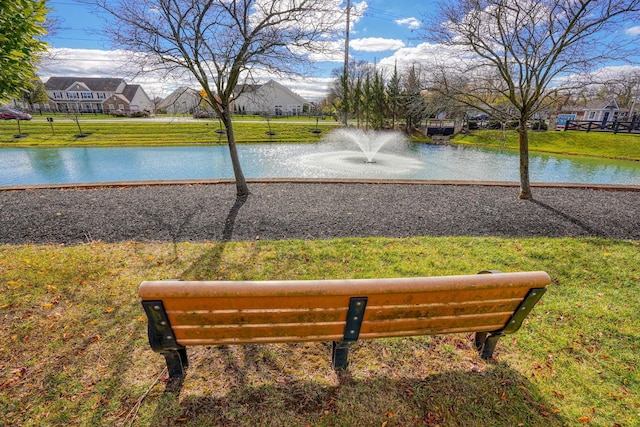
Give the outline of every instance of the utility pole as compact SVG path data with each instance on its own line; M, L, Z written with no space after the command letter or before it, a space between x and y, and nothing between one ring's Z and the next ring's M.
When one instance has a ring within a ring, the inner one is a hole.
M349 48L350 28L350 17L351 1L347 0L346 11L346 21L345 44L345 54L343 76L343 98L344 120L344 126L348 126L348 110L349 110L348 93L349 89L348 80Z

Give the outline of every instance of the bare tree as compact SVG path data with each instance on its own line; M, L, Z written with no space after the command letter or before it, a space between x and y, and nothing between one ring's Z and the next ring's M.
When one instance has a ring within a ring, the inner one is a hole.
M636 67L621 71L616 75L609 78L602 86L602 95L606 97L608 101L615 98L621 108L630 108L634 105L635 101L640 95L640 67Z
M104 31L110 35L113 45L136 53L135 62L142 72L161 70L168 73L185 73L195 79L205 92L213 110L221 119L226 131L229 149L234 171L238 196L245 196L249 193L238 156L232 120L233 98L238 95L236 90L253 81L256 73L285 74L303 74L310 63L308 57L309 52L320 52L341 28L336 26L340 20L340 0L151 0L143 2L126 0L83 0L106 12L107 24Z
M548 100L555 97L554 80L574 74L584 74L612 57L625 58L620 52L628 47L619 37L614 40L610 37L613 30L620 30L623 21L636 17L640 7L640 0L449 0L442 3L437 20L440 25L431 25L425 37L458 49L458 54L442 67L433 86L457 100L487 113L500 116L511 114L518 123L520 163L520 198L528 199L532 198L529 176L529 149L527 123L538 111L547 107Z

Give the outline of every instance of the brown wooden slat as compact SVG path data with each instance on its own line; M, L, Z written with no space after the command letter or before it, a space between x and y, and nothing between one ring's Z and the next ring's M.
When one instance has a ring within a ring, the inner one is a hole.
M247 297L202 297L184 298L168 297L163 300L166 311L243 310L304 309L332 309L342 307L348 307L350 296L368 296L370 305L390 306L395 305L408 305L435 304L444 302L453 303L474 302L510 298L522 299L528 291L529 287L511 287L504 289L471 289L459 290L454 293L447 291L416 291L410 294L404 293L369 294L331 295L277 296Z
M494 313L460 316L449 316L425 318L400 318L381 321L364 321L361 330L360 334L370 334L399 333L405 331L429 331L428 334L436 334L441 332L450 328L461 329L459 328L467 329L474 326L479 327L483 330L489 331L493 329L485 329L490 325L496 325L504 326L511 316L512 312L499 312Z
M227 310L175 311L168 312L171 324L180 325L208 325L253 324L312 323L346 321L347 307L342 308L314 309L271 309ZM386 306L368 306L365 315L365 320L369 321L401 318L421 318L445 316L457 316L495 312L513 311L522 299L504 299L475 302L453 303L439 303L418 305Z
M365 320L369 321L394 319L399 318L423 318L447 316L453 316L476 315L485 313L506 312L513 312L522 300L521 298L510 298L506 299L479 301L467 301L459 303L438 303L414 305L390 306L376 306L369 304L365 315Z
M546 272L530 272L428 277L407 278L328 280L286 281L217 281L213 282L163 281L144 281L139 288L139 297L144 300L163 299L170 297L204 297L212 296L221 297L225 296L235 298L268 296L341 295L345 296L366 293L368 296L395 292L409 294L427 289L434 291L457 291L465 289L483 289L517 287L545 287L551 280Z
M383 333L379 332L371 333L361 333L358 339L368 339L385 338L402 337L428 335L450 334L457 333L468 333L479 332L494 331L499 329L504 325L500 324L496 324L492 325L485 325L457 328L453 327L449 328L444 328L435 332L428 330L418 330L399 332L391 332Z
M264 337L247 340L234 337L224 339L220 339L213 341L209 339L181 339L178 343L184 346L199 345L224 345L247 344L258 344L281 343L314 342L325 342L341 340L343 336L342 333L338 335L332 335L322 336L316 335L303 337L297 336Z
M344 331L344 322L323 322L318 323L261 324L253 325L240 324L228 325L196 326L174 326L173 330L179 343L183 340L197 339L214 341L235 338L244 342L255 342L268 337L276 338L280 337L341 336ZM369 336L392 334L407 335L414 334L436 334L451 329L468 329L472 327L478 327L482 330L493 330L486 328L496 325L504 326L512 312L450 317L452 316L412 319L400 319L372 322L364 320L361 330L361 334Z
M266 323L273 324L290 323L294 322L301 323L334 322L345 322L347 314L347 307L336 309L315 309L311 310L305 309L285 309L263 310L215 310L195 312L171 311L167 313L172 324L181 325L202 325L259 324Z
M165 309L168 311L181 311L218 310L249 310L272 309L282 308L283 309L303 309L348 307L350 296L320 295L290 296L281 296L273 295L275 296L216 297L203 297L181 298L169 297L164 300Z
M173 327L174 334L179 343L183 339L203 339L207 338L214 341L220 339L236 338L252 342L256 339L270 337L282 337L293 336L300 337L323 336L338 336L342 337L344 333L344 322L336 322L334 323L302 324L268 325L238 325L216 326L199 327L195 326L184 326Z

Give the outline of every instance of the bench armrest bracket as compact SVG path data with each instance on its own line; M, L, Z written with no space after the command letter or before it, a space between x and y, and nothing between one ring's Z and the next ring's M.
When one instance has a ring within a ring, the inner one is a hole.
M150 346L154 351L162 354L165 358L170 378L184 377L184 369L188 366L188 362L186 348L178 344L162 302L158 300L156 301L142 301L142 305L148 318L148 335Z
M490 359L492 356L498 341L502 336L516 332L521 326L524 320L544 294L547 288L532 288L514 312L503 328L499 330L490 332L478 332L475 336L475 345L483 359Z
M349 349L358 339L368 299L367 297L352 297L350 300L343 338L342 341L333 341L332 364L335 369L346 369L348 365L348 355Z

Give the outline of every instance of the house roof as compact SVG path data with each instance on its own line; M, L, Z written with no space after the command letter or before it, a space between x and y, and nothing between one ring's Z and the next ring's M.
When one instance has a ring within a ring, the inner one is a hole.
M139 85L127 85L122 92L124 96L125 97L130 100L133 100L138 91L143 90L141 86Z
M190 96L196 99L200 98L199 92L194 89L184 86L186 87L180 87L175 90L164 99L158 104L158 108L166 108L171 105L176 103L178 99L184 96Z
M616 100L613 99L609 101L594 100L587 103L584 108L586 110L619 110L620 108Z
M124 83L122 78L107 78L63 77L50 77L45 85L46 90L59 90L64 91L71 87L76 83L83 84L88 90L95 91L115 92L120 84Z
M285 86L272 79L263 84L248 84L238 85L235 92L236 98L240 92L246 94L256 92L260 89L264 87L275 86L288 93L293 97L299 102L303 104L309 103L308 101Z

